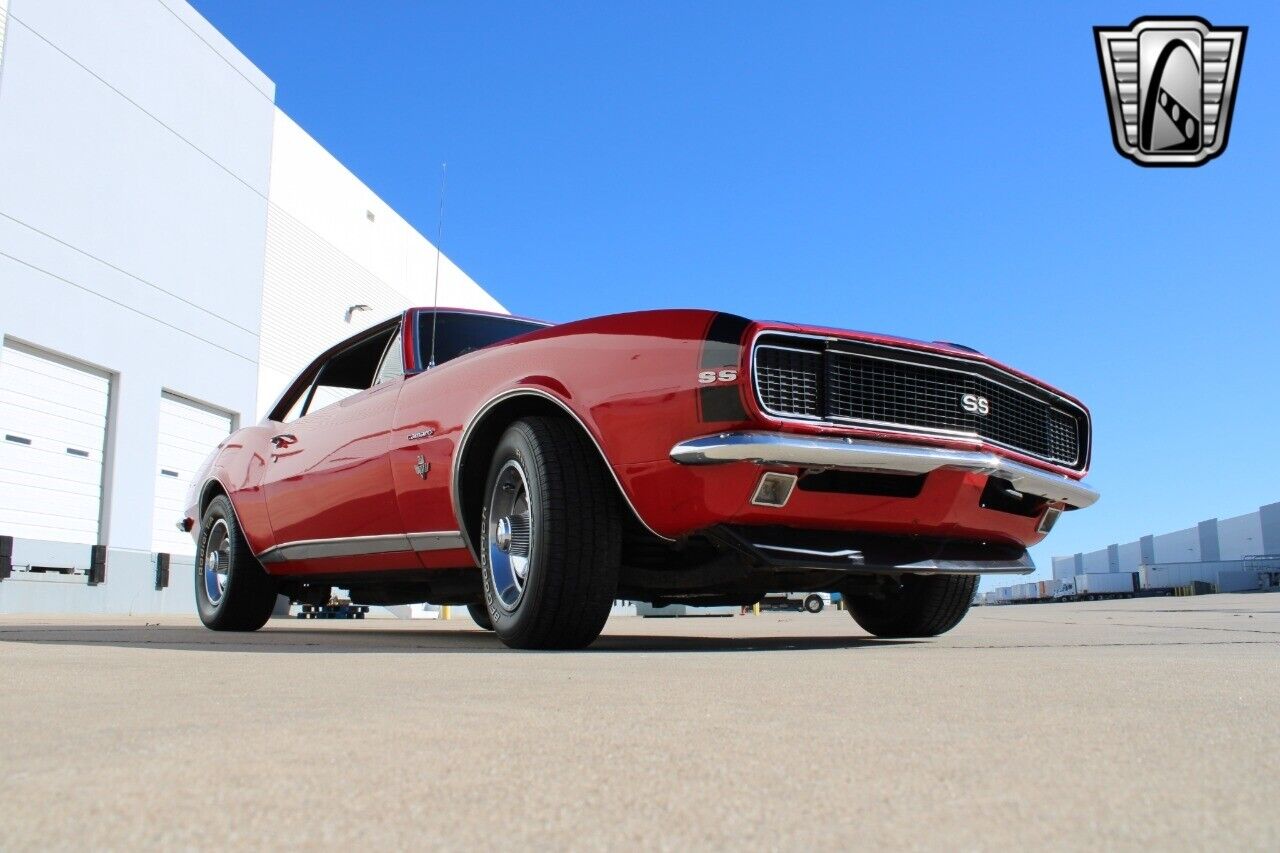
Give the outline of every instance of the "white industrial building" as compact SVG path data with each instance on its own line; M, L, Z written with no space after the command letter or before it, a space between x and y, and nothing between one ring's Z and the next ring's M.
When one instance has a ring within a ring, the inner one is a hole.
M1224 519L1214 518L1199 522L1196 526L1162 534L1148 534L1128 543L1110 545L1098 550L1053 557L1051 580L1019 583L986 591L976 599L983 604L1015 604L1081 597L1127 597L1135 595L1201 594L1207 592L1242 592L1280 590L1280 502L1263 505L1253 512Z
M1053 558L1053 576L1056 581L1065 581L1084 574L1139 573L1142 588L1164 588L1184 586L1196 580L1217 586L1219 574L1253 572L1280 566L1280 502L1263 506L1251 513L1224 519L1213 518L1200 522L1194 527L1161 534L1149 534L1131 542L1110 545L1102 549Z
M0 338L0 611L192 612L191 538L173 529L192 470L226 432L257 419L293 375L330 344L413 304L430 304L437 250L275 105L273 83L183 0L0 0ZM502 311L499 304L446 257L440 259L440 303ZM157 554L173 554L171 584L157 578ZM93 584L94 545L106 578Z

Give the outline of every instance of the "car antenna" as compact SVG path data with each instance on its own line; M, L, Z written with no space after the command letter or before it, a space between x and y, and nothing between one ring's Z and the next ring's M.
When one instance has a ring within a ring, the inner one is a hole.
M438 310L439 277L443 232L447 170L447 161L441 167L441 181L436 248L436 256L433 295L430 354L427 369L435 367L436 337Z

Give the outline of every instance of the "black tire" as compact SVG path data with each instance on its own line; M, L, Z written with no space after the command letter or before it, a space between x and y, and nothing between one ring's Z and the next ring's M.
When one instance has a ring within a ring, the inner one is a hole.
M201 620L208 629L223 631L253 631L262 627L272 615L277 597L277 584L265 571L253 554L246 541L227 496L219 496L210 503L202 520L194 574L196 605ZM218 555L210 569L213 577L207 577L208 552L212 543ZM220 574L226 574L224 583L216 579ZM226 573L215 571L225 564Z
M467 608L469 614L478 627L487 631L493 631L494 629L485 603L482 602L468 605Z
M621 556L621 512L616 491L588 438L566 418L528 417L509 426L497 446L487 478L484 507L478 537L486 607L495 633L509 647L527 649L568 649L585 647L595 640L607 620L617 588ZM524 578L517 584L516 550L524 550ZM526 495L522 513L518 494ZM503 501L512 502L504 515ZM504 531L508 550L501 548Z
M815 594L807 597L803 603L803 609L807 612L813 614L821 613L824 608L824 602L821 596Z
M930 637L945 633L959 624L970 608L979 579L977 575L905 575L900 586L886 597L851 596L847 598L849 611L853 619L863 628L877 637L892 638Z

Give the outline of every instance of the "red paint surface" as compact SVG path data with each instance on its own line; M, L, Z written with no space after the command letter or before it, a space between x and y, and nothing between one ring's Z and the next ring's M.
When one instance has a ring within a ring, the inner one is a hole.
M723 522L1003 540L1027 545L1040 541L1034 520L978 507L985 476L944 470L930 474L920 495L909 499L798 492L783 509L751 506L748 498L762 469L749 463L702 466L680 466L668 458L672 445L691 438L736 429L771 429L798 433L851 435L943 447L979 448L1078 479L1084 475L980 442L827 425L785 422L763 415L752 400L747 346L740 347L737 382L747 416L740 422L702 422L697 395L702 346L714 311L674 310L615 315L551 327L467 355L404 379L379 386L289 424L268 422L241 430L219 451L196 481L215 477L228 489L252 548L257 554L274 545L302 540L410 532L459 530L450 484L456 452L464 431L489 400L515 389L536 389L558 400L584 423L602 449L625 494L648 526L671 539ZM473 565L468 551L459 550L271 564L273 573L337 572ZM942 344L927 344L885 336L759 322L746 329L743 345L764 329L825 334L941 353L1010 369L982 356ZM282 433L297 434L298 440L286 453L272 448L270 437ZM425 479L414 470L419 455L431 466ZM411 441L407 435L429 430L433 434ZM417 324L409 321L402 328L411 335ZM406 357L415 349L406 341Z

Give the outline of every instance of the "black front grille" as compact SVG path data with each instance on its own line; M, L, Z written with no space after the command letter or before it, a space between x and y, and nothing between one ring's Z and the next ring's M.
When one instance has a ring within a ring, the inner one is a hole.
M822 353L779 347L760 347L756 355L756 385L758 393L766 408L772 411L817 418L821 411L819 389L823 359Z
M945 366L954 363L925 354L845 342L814 350L785 349L770 343L757 346L755 379L761 405L773 414L974 435L1047 461L1082 469L1086 458L1087 426L1084 414L1052 394L978 362L960 367Z

